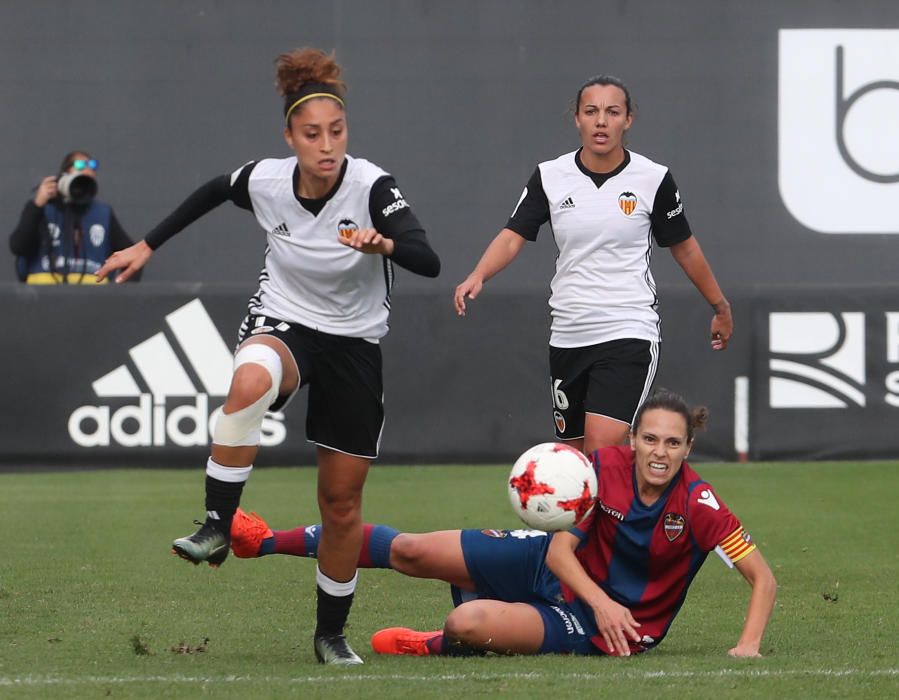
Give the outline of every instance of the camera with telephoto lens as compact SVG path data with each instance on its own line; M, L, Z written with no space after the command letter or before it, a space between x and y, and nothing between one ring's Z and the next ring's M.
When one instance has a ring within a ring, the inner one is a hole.
M84 205L90 203L96 194L98 187L96 179L91 175L84 172L69 172L60 176L57 182L58 192L63 198L65 202L77 205Z

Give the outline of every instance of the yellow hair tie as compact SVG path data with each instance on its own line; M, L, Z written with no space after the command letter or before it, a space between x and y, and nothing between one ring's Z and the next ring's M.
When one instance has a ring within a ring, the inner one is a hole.
M288 110L285 117L285 122L289 122L292 111L302 103L315 98L326 97L333 99L339 103L341 107L345 107L344 101L338 96L332 93L316 92L318 93L312 93L300 98L293 103Z

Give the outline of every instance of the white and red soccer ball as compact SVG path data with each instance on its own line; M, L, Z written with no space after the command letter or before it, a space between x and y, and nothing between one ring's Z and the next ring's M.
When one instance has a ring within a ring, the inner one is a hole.
M561 443L541 443L529 449L520 456L513 466L508 481L508 492L513 509L528 527L549 532L567 530L580 522L590 514L596 501L598 487L595 470L591 462L580 451Z

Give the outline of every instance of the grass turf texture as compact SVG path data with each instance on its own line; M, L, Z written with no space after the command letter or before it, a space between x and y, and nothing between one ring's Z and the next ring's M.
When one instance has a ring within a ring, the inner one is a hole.
M451 606L446 584L404 578L391 571L363 570L347 636L367 663L349 670L316 665L310 641L314 614L314 561L276 555L253 562L230 557L220 570L192 566L168 553L170 541L193 530L191 519L202 514L202 471L135 470L0 475L0 511L3 523L0 579L0 697L259 698L305 697L465 698L504 694L526 697L643 697L874 698L899 697L899 522L895 501L899 488L899 463L696 465L752 533L779 579L780 594L760 660L731 660L725 653L737 640L748 597L745 581L710 554L665 642L652 653L628 659L559 657L494 657L471 659L379 657L369 651L368 637L380 627L397 624L437 629ZM506 467L378 467L372 469L366 489L365 519L412 531L465 527L517 527L503 487ZM276 528L316 522L314 469L265 469L256 471L244 493L244 507L258 510Z

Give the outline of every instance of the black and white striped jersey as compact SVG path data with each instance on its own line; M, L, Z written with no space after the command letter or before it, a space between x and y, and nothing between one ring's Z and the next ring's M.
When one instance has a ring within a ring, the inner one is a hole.
M587 170L580 161L578 150L540 164L531 177L506 227L529 240L535 240L541 225L549 220L558 250L555 275L552 280L550 303L552 319L550 344L556 347L579 347L625 338L660 341L660 321L657 311L656 287L650 268L653 238L660 246L667 247L687 239L692 235L675 182L667 168L633 152L625 151L625 161L611 173L599 174Z
M267 247L258 290L248 304L250 314L270 316L336 335L376 340L387 333L390 296L394 273L391 260L380 255L363 254L338 242L339 230L373 228L390 238L392 224L403 220L402 230L422 230L391 176L372 162L347 155L338 185L322 200L302 200L295 195L298 171L296 158L268 159L249 163L232 174L230 199L239 205L252 210L258 223L267 233Z

